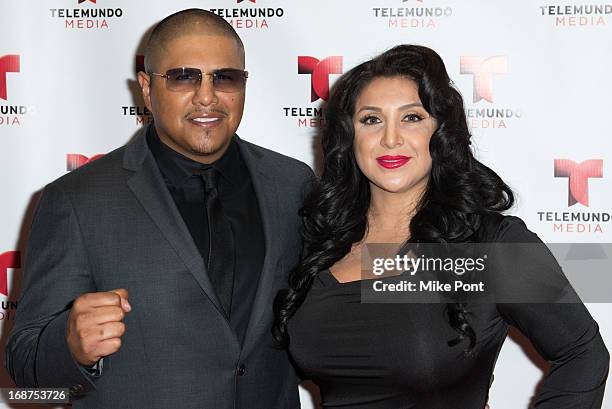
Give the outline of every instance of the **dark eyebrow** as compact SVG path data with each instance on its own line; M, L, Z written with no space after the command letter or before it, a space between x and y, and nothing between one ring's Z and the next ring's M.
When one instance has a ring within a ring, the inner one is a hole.
M378 112L381 112L381 109L379 107L371 106L363 106L355 113L358 113L362 111L367 110ZM423 107L421 103L411 103L399 107L398 110L402 110L415 107Z

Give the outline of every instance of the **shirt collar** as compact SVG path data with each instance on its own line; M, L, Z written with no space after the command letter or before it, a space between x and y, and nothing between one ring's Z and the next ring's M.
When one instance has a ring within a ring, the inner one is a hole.
M237 183L243 175L242 173L243 169L241 158L235 138L232 139L228 148L221 158L209 165L200 163L189 158L177 152L162 142L157 134L154 124L150 124L146 136L148 145L162 173L171 183L174 187L181 187L193 174L199 174L202 170L212 167L219 172L222 178L232 185Z

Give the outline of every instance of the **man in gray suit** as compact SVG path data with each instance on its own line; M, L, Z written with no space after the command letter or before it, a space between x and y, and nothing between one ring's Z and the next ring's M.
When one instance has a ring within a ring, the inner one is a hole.
M287 272L297 260L299 249L298 210L312 170L300 162L241 140L235 134L243 113L246 79L243 44L234 30L222 18L203 10L189 9L167 17L152 32L145 55L146 72L138 73L146 105L153 113L154 123L135 136L130 143L46 186L36 212L29 241L22 293L15 324L6 349L6 367L19 387L69 387L76 408L156 408L267 409L299 407L297 379L285 351L276 348L271 334L273 297L285 285Z

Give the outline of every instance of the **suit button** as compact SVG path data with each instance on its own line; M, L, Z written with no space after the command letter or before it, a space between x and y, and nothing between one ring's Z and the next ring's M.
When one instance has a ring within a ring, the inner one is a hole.
M82 395L84 391L84 387L80 384L75 384L69 389L70 395L75 396L73 397L78 397Z
M245 365L241 364L238 368L237 372L239 376L241 376L245 375L246 371L246 369Z

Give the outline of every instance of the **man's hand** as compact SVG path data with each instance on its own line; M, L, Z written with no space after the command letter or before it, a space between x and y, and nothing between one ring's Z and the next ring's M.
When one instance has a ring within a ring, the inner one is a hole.
M101 358L115 353L121 346L121 337L126 329L123 322L124 315L132 309L128 301L128 291L122 288L106 292L86 293L75 299L68 318L67 331L67 340L69 348L73 356L80 364L88 366L95 364Z

